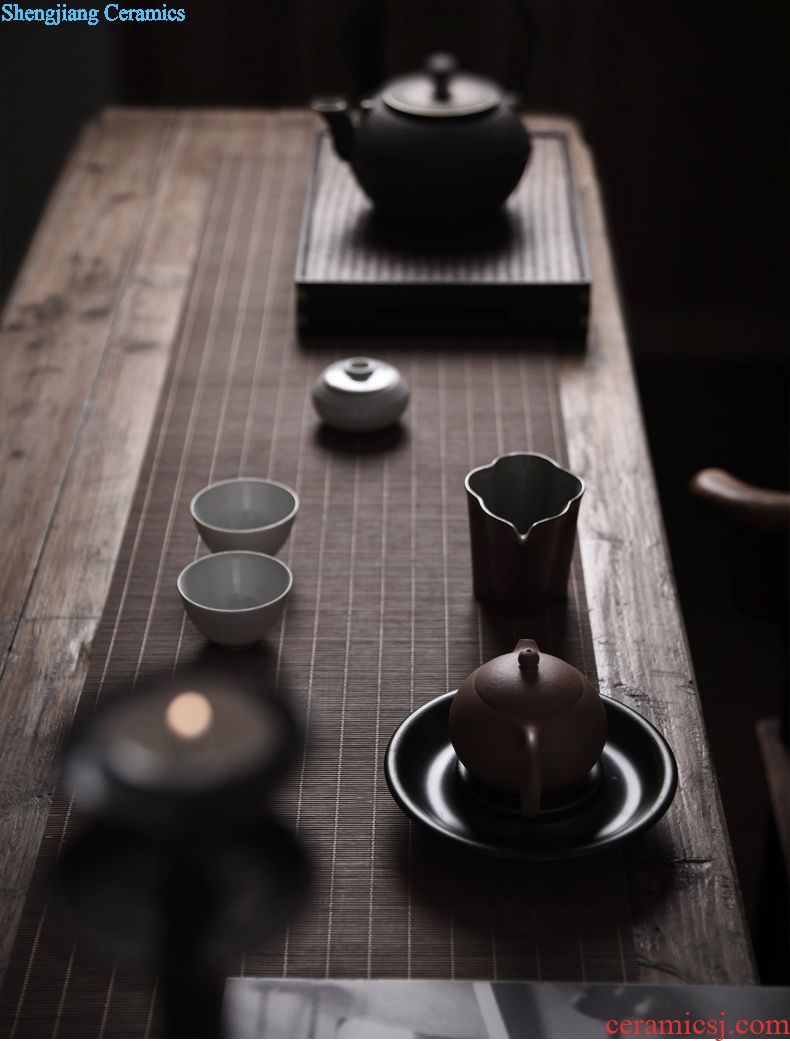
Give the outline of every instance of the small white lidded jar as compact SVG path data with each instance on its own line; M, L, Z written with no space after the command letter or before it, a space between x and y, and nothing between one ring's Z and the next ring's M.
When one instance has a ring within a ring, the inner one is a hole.
M341 430L355 432L369 432L385 428L395 422L406 408L410 394L409 388L398 369L388 363L368 357L352 357L335 362L326 368L313 386L312 399L316 411L326 423Z

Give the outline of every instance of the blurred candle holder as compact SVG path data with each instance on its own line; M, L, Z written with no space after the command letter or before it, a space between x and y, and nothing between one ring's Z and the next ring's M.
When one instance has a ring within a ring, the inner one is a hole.
M97 709L75 726L64 754L64 783L85 826L60 857L55 884L56 904L69 931L119 964L145 967L159 977L166 1032L171 1037L222 1036L221 1013L225 971L240 951L283 927L302 899L309 877L307 858L295 836L266 809L266 798L292 763L300 747L301 729L288 701L268 688L257 664L246 670L235 661L233 670L202 669L155 677L106 693Z

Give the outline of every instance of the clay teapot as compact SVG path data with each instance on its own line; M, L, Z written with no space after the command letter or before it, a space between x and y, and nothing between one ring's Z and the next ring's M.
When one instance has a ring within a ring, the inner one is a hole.
M491 80L458 71L456 60L449 54L435 54L428 59L424 70L399 77L385 84L379 93L363 102L358 116L352 117L345 99L338 97L315 98L311 106L327 121L338 156L349 163L358 182L380 214L414 225L450 226L472 222L496 211L513 191L521 177L532 149L529 136L510 96Z
M541 653L534 640L520 640L513 651L483 664L463 681L452 702L449 719L450 737L459 759L474 779L502 792L519 794L522 812L529 817L538 813L542 796L559 792L584 779L600 757L606 740L607 720L603 701L590 682L576 669L557 657Z

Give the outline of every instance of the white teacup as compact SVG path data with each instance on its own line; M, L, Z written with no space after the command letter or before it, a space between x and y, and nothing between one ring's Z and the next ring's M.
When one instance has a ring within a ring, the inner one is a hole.
M209 549L215 552L230 550L248 550L269 554L276 553L287 539L299 508L299 498L292 489L276 481L257 478L234 478L215 483L202 489L191 500L190 511L201 538Z
M225 551L198 558L182 570L177 581L177 587L188 616L198 630L209 640L228 647L243 647L259 641L281 617L294 580L290 568L275 558L261 553L246 551Z

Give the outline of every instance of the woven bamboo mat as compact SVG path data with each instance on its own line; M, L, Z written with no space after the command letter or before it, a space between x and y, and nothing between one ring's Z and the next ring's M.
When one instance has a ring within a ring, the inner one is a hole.
M263 158L225 157L219 164L194 278L81 701L82 712L115 683L149 669L189 663L204 645L183 614L174 585L179 570L201 551L188 511L190 495L210 481L240 474L272 476L297 488L302 507L283 555L295 573L294 589L282 625L259 653L275 661L308 720L305 757L276 799L278 813L298 831L313 854L316 878L307 906L286 932L259 950L251 950L228 972L259 975L629 981L637 976L623 865L617 853L582 862L530 865L477 858L415 831L391 800L383 778L382 759L388 737L411 709L454 687L484 659L511 649L516 637L535 637L546 651L563 655L595 680L581 569L575 561L568 603L540 617L516 623L481 612L472 594L463 475L503 451L529 449L566 459L555 360L550 348L526 352L476 341L381 341L362 348L401 366L414 392L402 429L357 439L320 429L308 401L308 388L329 359L361 351L342 342L300 345L294 335L293 275L310 142L306 134L287 133ZM0 1028L6 1036L146 1036L159 1030L156 981L99 960L79 945L62 945L50 920L45 879L72 827L64 798L56 796L3 994Z

